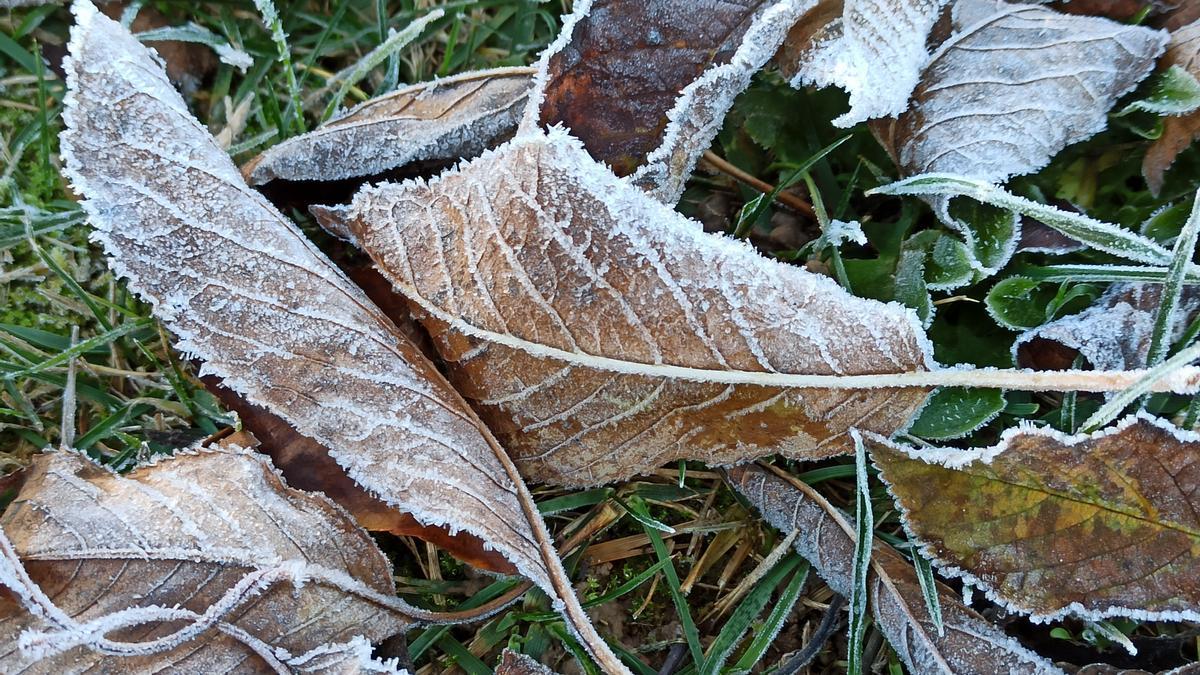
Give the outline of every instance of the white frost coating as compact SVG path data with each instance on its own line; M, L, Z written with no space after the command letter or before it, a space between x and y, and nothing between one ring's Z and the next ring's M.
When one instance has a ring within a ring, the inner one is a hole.
M781 0L763 11L746 31L730 62L712 67L682 90L672 109L667 114L668 124L661 144L647 156L646 162L628 178L663 203L673 205L678 201L699 157L712 143L736 97L749 85L752 77L775 53L784 40L790 27L816 4L816 0Z
M993 184L1041 169L1067 145L1085 140L1104 129L1111 106L1153 70L1156 59L1166 48L1166 33L1089 16L1066 15L1038 6L983 0L959 0L954 4L957 32L933 54L913 94L910 109L884 126L880 135L904 174L955 173ZM973 267L982 274L991 275L1010 257L1018 242L1015 236L1004 242L993 261L979 261L973 228L949 215L949 198L937 197L930 200L939 218L963 233L971 247ZM1019 235L1016 217L1011 228Z
M814 242L814 249L819 250L831 247L837 247L846 242L853 242L860 245L867 245L867 238L859 221L846 222L833 218Z
M280 659L300 673L320 673L329 675L379 673L383 675L410 675L407 670L399 667L398 659L377 660L372 656L373 648L370 642L359 634L344 643L322 645L294 658L290 656Z
M838 86L850 93L850 110L832 121L835 126L847 128L871 118L894 116L903 112L929 58L925 45L927 37L947 0L846 0L838 27L831 36L812 45L802 56L797 73L790 84L797 88L809 84L821 87Z
M288 139L266 151L242 169L251 185L259 185L275 179L321 181L373 175L417 161L447 161L473 156L514 132L528 94L533 68L515 67L472 72L413 85L361 104L308 133Z
M1097 370L1125 370L1145 367L1162 285L1156 284L1115 284L1090 307L1082 312L1059 319L1019 335L1012 348L1013 362L1019 362L1021 347L1036 339L1048 340L1076 350ZM1172 344L1186 329L1191 318L1200 307L1200 295L1185 287L1167 336Z
M974 463L989 464L1006 451L1014 438L1020 436L1044 437L1066 448L1110 436L1117 436L1139 423L1147 423L1168 433L1181 444L1200 444L1200 433L1183 429L1144 410L1139 411L1093 433L1067 434L1051 428L1023 421L1019 426L1005 430L997 444L986 448L968 449L914 447L868 432L863 435L870 443L885 446L910 458L960 471ZM986 580L942 557L933 545L917 535L909 510L901 500L896 498L894 489L885 472L881 470L879 475L897 505L901 522L911 543L944 575L964 580L964 593L969 588L979 588L991 602L1028 617L1034 623L1048 623L1070 617L1093 621L1114 617L1125 617L1141 621L1200 621L1200 609L1173 611L1153 611L1117 605L1094 608L1085 607L1076 601L1052 612L1032 612L1026 607L1016 604Z
M564 595L569 621L608 669L624 673L579 606L531 498L510 460L456 392L365 296L287 220L245 182L217 142L189 113L155 57L124 29L83 0L75 4L77 23L71 38L62 146L69 179L86 200L83 205L116 274L129 280L129 288L148 301L177 337L179 350L204 360L203 372L215 374L248 401L269 409L324 446L354 481L386 503L411 513L420 523L470 532L487 542L551 595Z

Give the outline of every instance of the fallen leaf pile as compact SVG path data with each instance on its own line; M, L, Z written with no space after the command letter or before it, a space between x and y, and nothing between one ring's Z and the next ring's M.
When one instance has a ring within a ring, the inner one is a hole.
M265 455L229 442L114 473L66 447L38 456L0 524L4 672L393 672L400 667L372 650L412 626L466 618L412 607L397 598L389 562L363 528L435 540L472 564L524 577L550 597L574 638L605 673L650 668L604 640L583 608L525 481L584 488L615 483L685 459L727 468L725 478L807 559L835 593L864 598L880 631L912 673L1061 672L928 572L923 556L1010 610L1041 621L1064 617L1200 620L1200 534L1194 465L1200 439L1144 412L1087 436L1020 427L988 450L912 447L890 439L911 427L941 386L1060 391L1196 392L1200 373L1185 360L1165 369L1147 355L1162 295L1148 286L1115 286L1093 310L1041 326L1017 339L1016 355L1052 373L939 365L916 311L855 295L826 275L763 256L747 243L709 232L674 208L734 102L763 69L780 71L796 87L840 87L850 95L838 127L868 122L904 179L934 172L991 184L1042 169L1058 152L1103 130L1115 103L1161 66L1200 75L1196 23L1159 30L1037 4L979 0L578 1L536 66L486 70L408 86L371 100L238 166L191 112L150 50L86 0L77 0L68 60L62 159L109 261L257 436ZM1003 267L1021 240L1020 211L930 192L925 198L955 235L906 251L910 271L940 264L943 291L982 280ZM776 468L746 463L774 455L802 462L863 451L862 438L900 510L914 546L907 551L859 529L820 492ZM273 181L364 180L398 170L417 178L364 185L347 204L306 204L323 228L362 250L405 304L376 302L256 189ZM1200 125L1190 112L1168 118L1145 163L1154 189ZM552 672L507 650L497 673ZM1198 307L1186 292L1168 332L1183 335ZM1096 370L1071 370L1078 354Z

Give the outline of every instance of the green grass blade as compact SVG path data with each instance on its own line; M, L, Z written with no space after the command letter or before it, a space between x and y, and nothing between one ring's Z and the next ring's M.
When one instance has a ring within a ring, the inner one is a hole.
M623 646L613 642L608 642L610 647L626 666L639 675L657 675L658 671L650 667L635 654L624 648Z
M595 505L609 498L613 493L612 488L597 488L550 499L537 503L539 513L543 516L552 515L556 513Z
M730 614L728 619L707 651L703 662L697 670L702 675L718 675L730 655L758 617L763 612L779 584L783 582L804 561L797 554L790 554L779 561L753 588Z
M476 608L510 591L522 581L515 579L506 579L491 584L470 598L459 605L456 609L463 610ZM428 627L415 639L409 643L409 652L412 659L417 660L444 635L448 633L451 627L444 625Z
M584 671L588 675L602 675L601 672L592 661L588 654L576 640L572 634L566 629L565 625L561 623L551 624L548 628L549 632L559 639L560 642L568 652L572 654L578 664L581 665Z
M945 635L939 595L937 589L937 583L930 562L914 549L913 554L913 562L916 573L930 617L940 637Z
M1182 294L1186 272L1191 265L1200 231L1200 191L1194 199L1191 213L1177 238L1160 296L1160 302L1155 318L1146 363L1149 368L1161 363L1167 352L1172 327L1177 313L1179 301Z
M362 58L344 75L335 76L340 83L321 118L325 120L333 116L352 87L360 81L372 70L417 38L431 22L441 18L445 13L441 10L434 10L422 17L413 21L402 30L391 34L385 41Z
M128 424L142 415L150 412L154 409L148 405L140 403L132 403L123 406L90 429L87 433L75 440L74 447L78 450L87 450L93 447L96 443L111 437L119 428Z
M679 578L663 540L657 528L639 520L651 543L659 562L666 561L664 573L673 602L676 608L684 636L694 663L699 664L703 662L704 654L700 643L698 630L691 614L687 599L681 591ZM628 500L631 516L636 512L644 519L653 520L640 497L633 495Z
M69 347L50 358L19 371L11 372L4 375L5 379L14 379L28 376L59 365L90 351L136 331L153 325L153 319L149 318L126 323Z
M455 664L470 675L491 675L492 669L477 657L472 654L466 647L447 633L438 638L437 644L446 654L454 658Z
M742 238L749 234L749 229L771 205L777 197L779 193L800 181L811 168L852 137L848 135L840 138L819 150L796 167L789 176L776 185L772 191L766 195L756 198L747 204L739 215L733 237Z
M1185 366L1200 358L1200 342L1186 348L1157 366L1151 368L1131 387L1114 395L1083 424L1080 431L1084 433L1094 432L1113 420L1131 403L1149 391L1152 385L1167 374Z
M856 536L852 578L849 600L849 614L848 675L863 675L863 643L868 616L867 611L868 580L874 527L874 520L870 498L865 445L856 430L851 430L855 445L856 487Z
M642 585L667 566L668 561L659 561L629 580L620 585L616 588L602 595L586 601L581 604L586 609L596 607L615 600L631 592ZM527 621L554 621L562 619L558 612L540 612L540 613L521 614L520 619Z
M264 26L271 32L271 36L277 52L277 59L281 64L284 71L288 90L289 103L287 107L291 119L286 123L293 125L298 132L302 133L306 130L301 107L302 95L292 62L291 51L283 27L283 23L272 0L254 0L255 5L259 12ZM282 133L280 137L286 137L287 133ZM287 128L281 128L281 132L285 132Z
M757 629L750 643L732 668L733 673L748 673L761 660L790 615L795 604L800 599L810 568L808 561L802 561L802 565L797 570L783 590L767 618Z

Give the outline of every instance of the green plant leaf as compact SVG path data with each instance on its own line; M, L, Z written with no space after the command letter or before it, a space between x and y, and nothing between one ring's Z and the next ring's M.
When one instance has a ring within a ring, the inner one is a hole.
M918 418L908 430L911 435L926 439L943 440L963 437L989 422L1005 409L1006 404L1003 392L997 389L971 389L954 387L937 389Z

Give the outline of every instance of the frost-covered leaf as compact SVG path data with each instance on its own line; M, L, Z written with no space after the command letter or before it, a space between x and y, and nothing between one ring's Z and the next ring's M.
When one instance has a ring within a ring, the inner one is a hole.
M114 268L177 336L180 350L203 361L202 373L215 375L250 402L270 410L325 447L350 478L380 500L415 516L423 525L440 525L474 534L508 559L519 571L562 602L569 621L607 669L624 672L581 610L530 496L507 455L459 395L410 341L293 225L245 183L236 168L171 87L151 54L118 24L98 14L92 4L79 1L67 68L69 91L61 140L67 170Z
M478 154L513 134L523 110L534 69L516 67L478 71L409 86L366 102L306 134L285 140L247 163L242 170L250 184L259 185L277 179L297 181L323 181L370 176L417 161L447 162Z
M885 543L877 539L873 542L870 576L868 580L869 603L878 627L913 673L955 675L1006 673L1062 673L1058 668L1022 646L961 602L957 593L938 582L936 586L945 634L940 634L929 612L913 565ZM854 525L844 514L808 486L794 478L778 475L753 464L726 470L731 484L759 509L766 520L781 531L798 533L793 545L810 563L834 591L846 596L850 592L855 535Z
M1142 172L1152 192L1156 194L1162 189L1165 173L1183 150L1187 149L1200 134L1200 110L1183 115L1166 117L1163 121L1163 134L1152 144L1144 158ZM1200 19L1172 32L1169 47L1163 58L1164 65L1182 68L1193 76L1200 77Z
M936 566L949 575L964 577L995 600L1043 621L1070 614L1086 617L1128 616L1140 619L1200 620L1200 519L1197 514L1199 436L1142 413L1125 419L1112 428L1089 435L1066 436L1050 429L1020 428L1007 431L998 445L981 450L917 449L896 445L876 436L871 443L873 456L904 515L906 527Z
M952 7L957 31L932 56L913 95L911 109L885 125L884 142L905 174L954 173L994 183L1040 169L1064 146L1083 140L1106 128L1106 115L1114 102L1146 76L1165 47L1164 33L1094 17L1066 15L1035 5L1011 4L989 0L960 0Z
M350 664L370 654L370 644L405 630L417 621L436 617L396 599L389 561L348 515L325 497L288 488L264 457L232 445L215 449L185 452L120 476L72 451L50 452L36 457L25 485L0 520L5 537L0 539L0 592L0 670L10 673L123 672L228 672L326 672L328 663Z
M794 72L793 85L838 86L850 92L850 111L832 121L834 125L845 128L872 118L896 116L903 112L929 58L925 41L948 0L844 0L844 2L824 2L825 12L841 4L841 13L822 26L812 26L814 18L806 17L789 36L786 57L797 62L786 67Z
M1115 284L1091 307L1083 311L1045 324L1021 334L1013 344L1013 358L1020 367L1069 367L1074 354L1083 356L1092 367L1099 370L1125 370L1145 367L1162 288L1161 284ZM1170 337L1178 337L1186 328L1200 306L1200 294L1188 286L1184 291L1174 318Z
M633 181L666 203L675 204L700 155L709 147L735 97L749 85L751 77L770 59L790 28L816 0L661 0L648 4L641 0L598 0L577 2L558 41L543 55L539 83L544 89L532 95L529 119L538 118L543 125L562 124L581 140L594 158L608 165L619 175L633 174Z
M500 661L495 670L496 675L555 675L552 670L526 655L504 649L502 652Z
M460 391L470 398L529 479L573 485L590 485L622 479L684 457L726 465L774 452L802 458L831 456L852 448L846 430L855 425L889 434L904 426L926 397L925 388L845 390L783 388L773 383L805 374L874 374L934 368L924 335L911 313L896 305L855 298L827 278L761 257L745 243L704 233L699 226L620 179L590 158L579 142L560 129L545 134L535 131L429 182L418 180L363 189L349 208L325 213L369 254L422 316Z

